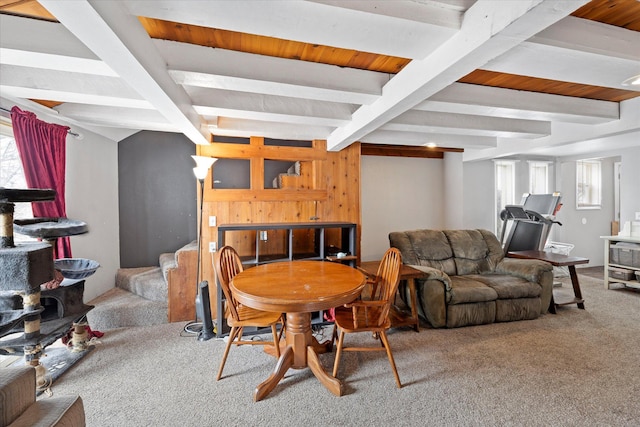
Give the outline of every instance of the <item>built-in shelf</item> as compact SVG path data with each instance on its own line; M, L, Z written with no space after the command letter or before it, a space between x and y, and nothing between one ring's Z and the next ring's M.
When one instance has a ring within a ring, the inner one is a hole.
M218 226L218 249L228 244L233 245L228 237L231 232L250 233L249 237L244 234L242 240L255 242L247 253L239 252L244 268L250 268L257 265L275 262L302 260L333 261L343 262L355 266L357 260L356 251L356 224L345 222L305 222L303 223L263 223L241 224L223 224ZM216 333L219 338L229 333L229 328L224 318L224 298L221 288L217 284L216 289ZM324 312L312 313L312 323L324 323ZM270 245L265 244L269 240L268 233L275 231L278 236L278 243ZM338 258L336 251L346 253L344 257Z

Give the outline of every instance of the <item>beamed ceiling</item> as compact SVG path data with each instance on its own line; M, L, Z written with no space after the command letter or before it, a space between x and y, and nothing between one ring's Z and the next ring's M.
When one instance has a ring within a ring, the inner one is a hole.
M196 144L207 144L217 136L261 136L286 139L326 139L329 150L339 150L356 141L383 145L388 152L395 146L423 147L432 142L441 149L464 150L465 161L521 154L548 156L575 155L640 145L640 87L622 83L640 72L640 2L635 0L521 0L499 1L472 0L144 1L112 1L0 0L0 96L5 109L15 104L51 112L74 127L102 134L116 141L142 129L182 133Z

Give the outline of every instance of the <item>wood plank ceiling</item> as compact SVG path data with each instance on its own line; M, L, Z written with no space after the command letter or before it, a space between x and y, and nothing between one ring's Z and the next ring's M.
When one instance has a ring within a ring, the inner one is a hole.
M290 40L216 28L212 28L142 16L138 16L139 21L152 39L164 40L258 55L332 65L340 67L388 74L390 78L400 72L413 60L409 58L394 56ZM458 79L457 83L571 97L619 103L640 96L639 91L593 85L576 82L542 78L486 69L477 69ZM573 12L571 16L633 31L640 32L640 0L592 0ZM55 17L35 0L0 0L0 13L9 14L57 22ZM49 107L59 106L61 102L55 100L37 99L36 102Z
M143 17L139 17L140 22L152 38L193 44L197 45L255 54L320 63L352 68L395 74L402 70L411 60L403 58L281 39ZM640 92L586 85L483 70L476 70L459 80L459 82L480 85L616 102L640 96ZM570 15L635 31L640 31L640 2L636 0L593 0ZM0 12L56 21L54 17L35 0L0 0ZM40 100L45 106L58 105L52 101Z

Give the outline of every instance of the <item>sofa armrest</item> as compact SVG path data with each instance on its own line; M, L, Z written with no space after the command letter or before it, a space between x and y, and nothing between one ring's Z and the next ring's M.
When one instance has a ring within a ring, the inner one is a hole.
M424 273L424 277L416 279L416 292L418 309L418 313L425 318L433 327L438 328L445 327L447 318L447 304L451 297L451 280L449 276L441 270L432 267L416 265L409 265L412 267Z
M551 264L538 260L517 259L511 258L504 258L496 267L495 272L510 275L517 277L523 278L541 286L541 292L540 296L541 302L541 314L547 313L553 294L553 270Z
M449 292L451 289L451 280L449 276L443 271L432 267L417 265L408 265L411 267L424 273L426 275L418 280L436 280L442 282L446 292Z
M5 426L9 425L31 406L36 400L36 370L31 366L25 365L19 366L11 366L0 369L0 425Z
M521 259L509 258L505 258L498 263L495 269L494 273L504 274L522 278L534 283L540 284L544 273L552 271L552 265L546 262L538 260Z

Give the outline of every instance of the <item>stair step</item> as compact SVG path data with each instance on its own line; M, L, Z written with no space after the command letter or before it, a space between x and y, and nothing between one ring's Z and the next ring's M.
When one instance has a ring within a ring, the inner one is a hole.
M167 281L168 279L167 274L168 276L168 269L172 269L177 267L176 253L162 253L159 257L159 262L162 272L164 280Z
M117 270L116 279L116 287L130 292L148 300L166 303L168 298L168 286L160 267L141 267L139 268L125 268Z
M149 300L120 288L113 288L89 302L90 305L94 305L94 309L87 313L87 320L93 330L101 331L125 327L153 325L168 323L167 314L167 301L155 301Z

